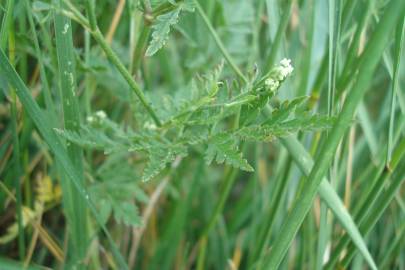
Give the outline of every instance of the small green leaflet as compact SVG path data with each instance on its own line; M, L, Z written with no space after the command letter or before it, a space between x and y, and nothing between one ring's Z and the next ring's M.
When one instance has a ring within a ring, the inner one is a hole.
M246 159L244 159L235 142L235 138L229 133L220 133L213 136L208 142L208 147L205 153L205 159L208 165L214 160L218 163L225 163L230 165L236 168L240 168L242 170L250 172L255 171L249 164Z
M122 222L127 225L138 225L138 227L141 223L141 219L138 213L138 209L135 205L135 204L128 202L124 202L119 204L114 204L114 202L112 206L114 211L114 217L116 221L121 222Z
M272 125L272 124L286 120L295 110L305 102L308 100L308 96L301 96L303 97L298 97L291 100L291 101L287 100L282 103L279 107L272 112L271 117L267 120L266 120L265 124Z
M185 1L177 5L175 2L177 6L172 10L156 17L154 24L152 26L153 33L152 34L152 38L146 51L146 56L152 56L164 46L168 40L170 31L172 26L178 23L180 12L184 10L192 12L194 10L194 6L193 1Z
M179 16L181 10L180 6L173 10L167 13L161 15L156 18L156 23L152 27L153 31L152 35L152 39L146 51L146 56L152 56L165 45L168 39L170 31L170 27L178 22Z
M313 131L329 129L331 128L334 122L335 118L326 116L318 115L311 115L307 116L304 116L290 120L280 123L276 123L272 125L254 125L241 128L237 131L236 136L244 140L251 141L270 141L277 137L284 137L292 134L298 131Z
M168 145L164 146L160 145L156 147L154 146L148 149L149 161L146 166L143 173L143 178L142 176L143 181L148 181L157 175L165 168L167 164L175 160L178 155L183 157L187 155L187 148L181 145L175 146L177 145L171 146Z
M94 198L103 223L106 223L111 216L118 222L133 226L139 226L141 223L141 218L137 206L135 202L147 203L149 199L146 193L139 187L137 182L134 179L134 174L132 177L128 176L128 180L117 177L111 176L113 172L112 171L116 172L117 168L115 164L110 168L106 168L100 173L98 173L97 181L90 185L89 190L93 198ZM124 164L122 159L118 159L116 163L122 163L121 167L125 168L129 165Z

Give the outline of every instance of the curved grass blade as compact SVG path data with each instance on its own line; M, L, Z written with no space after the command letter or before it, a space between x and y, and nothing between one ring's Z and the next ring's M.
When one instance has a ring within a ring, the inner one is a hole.
M372 269L376 269L376 265L370 253L369 252L361 234L360 234L359 230L339 197L327 179L325 177L319 185L318 194L325 203L332 211L341 224L345 229L352 239L361 253ZM289 137L280 139L283 145L285 146L300 169L305 175L309 175L314 164L314 163L310 155L298 140L293 137Z
M335 151L342 137L349 126L358 105L367 90L375 69L389 40L388 36L392 33L386 29L393 29L405 6L405 2L398 0L394 0L389 3L382 19L378 24L360 61L359 66L359 71L356 82L347 97L341 112L338 116L337 120L322 148L317 158L303 190L293 205L290 213L284 222L272 248L272 250L265 264L267 269L277 269L285 255L305 217L310 209L317 192L319 186L335 155Z

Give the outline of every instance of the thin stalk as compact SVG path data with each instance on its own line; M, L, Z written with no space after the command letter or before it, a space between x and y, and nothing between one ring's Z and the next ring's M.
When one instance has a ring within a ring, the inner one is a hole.
M87 73L86 72L84 81L85 85L85 88L83 96L84 96L84 102L85 106L84 107L85 115L88 116L91 114L91 89L92 91L91 82L91 76ZM90 64L91 54L91 40L89 31L85 30L84 35L84 46L85 62L88 66Z
M397 92L399 88L399 75L401 59L404 40L405 18L398 24L396 33L395 52L396 56L393 63L393 72L394 70L392 81L391 93L390 116L388 136L387 151L387 165L391 160L393 144L394 124L395 119L396 101Z
M136 95L142 104L157 126L161 127L161 121L152 107L152 105L146 98L141 88L132 76L125 66L120 60L116 54L112 49L97 26L95 13L94 8L94 1L88 0L86 3L86 9L89 17L89 21L82 17L79 12L75 9L73 5L67 1L65 1L76 17L81 18L78 21L82 26L86 28L90 27L90 32L95 40L97 41L105 53L107 57L118 70L127 82L129 84L130 88Z
M338 53L340 42L341 4L341 0L329 0L329 45L328 43L329 50L328 57L329 55L328 64L328 95L327 112L328 116L333 116L336 112L335 102L336 90L336 81ZM322 201L321 203L320 223L319 236L317 250L317 256L316 269L322 269L323 260L328 242L330 237L331 227L331 221L327 207ZM338 161L337 155L336 155L332 162L332 167L329 171L329 177L330 181L334 181L337 178L336 169ZM328 136L328 131L325 135Z
M46 73L42 52L39 45L38 36L35 27L34 19L33 18L30 5L28 0L24 0L25 8L30 28L30 33L34 42L35 54L38 62L40 75L41 86L43 90L44 99L47 110L49 112L49 116L52 120L56 122L55 116L56 114L55 106L52 100L50 89Z
M270 53L266 60L264 67L264 71L266 72L270 70L270 69L274 64L277 54L281 45L283 35L284 35L288 25L290 18L292 10L292 0L287 0L278 28L271 48Z
M203 20L211 35L213 37L216 44L220 50L227 62L231 67L235 73L245 84L248 83L248 79L245 77L232 58L222 42L214 28L208 18L203 9L199 3L198 0L194 0L194 1L196 5L196 9L199 14Z
M317 1L313 0L309 0L307 3L308 9L307 13L309 16L308 20L309 30L307 36L307 41L308 43L304 55L303 63L301 67L301 71L302 73L300 82L298 90L297 89L298 96L302 96L307 94L309 78L310 78L312 59L312 54L314 38L315 20L315 12L317 8Z
M353 71L356 67L355 61L359 52L358 49L360 45L361 36L366 27L366 24L370 16L370 11L374 1L366 1L364 9L366 11L362 13L357 26L356 31L353 37L351 42L343 69L340 76L338 86L337 84L337 88L341 93L345 89L348 81L350 81L350 77L353 75ZM350 7L347 5L351 5L356 1L351 1L346 4L344 13ZM348 19L343 21L349 21Z
M113 37L120 21L125 4L126 1L124 0L119 0L118 4L116 9L109 29L106 36L106 39L109 45L110 43L111 45Z
M89 21L90 29L94 31L97 29L97 24L95 8L95 1L93 0L89 0L85 1L85 3L87 16L89 19Z
M95 39L100 45L110 60L116 67L127 82L136 95L139 99L145 108L156 124L157 126L161 127L161 122L158 117L151 105L147 100L140 87L135 81L131 75L108 44L104 38L102 34L98 28L92 32Z
M329 3L329 57L328 80L328 114L331 115L333 114L335 101L336 81L337 65L339 44L340 40L341 6L341 0L330 0Z
M132 74L138 71L140 67L142 58L145 52L151 30L150 31L150 26L145 23L144 24L141 31L141 32L137 41L133 56L131 63L132 63L132 67L131 72Z

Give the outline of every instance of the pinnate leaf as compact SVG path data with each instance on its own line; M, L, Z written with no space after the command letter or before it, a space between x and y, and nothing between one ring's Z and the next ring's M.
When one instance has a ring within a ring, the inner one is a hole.
M152 35L152 39L146 51L146 56L151 56L153 55L164 46L167 41L169 37L171 26L175 25L178 21L181 8L180 6L167 13L161 15L157 17L155 22L152 27L153 31Z
M205 160L209 165L214 159L218 163L225 163L239 169L251 172L255 170L249 165L246 159L244 159L235 142L235 138L229 133L220 133L215 135L210 139L208 143L209 145L205 153Z
M149 158L149 162L147 163L143 173L143 178L142 176L143 181L148 181L157 175L165 168L167 164L175 160L178 155L183 157L187 155L187 150L184 146L178 145L171 146L167 145L160 145L158 144L148 149Z

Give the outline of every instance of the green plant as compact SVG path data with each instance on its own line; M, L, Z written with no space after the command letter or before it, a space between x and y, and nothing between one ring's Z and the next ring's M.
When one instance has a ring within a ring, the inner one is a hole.
M1 31L0 74L2 93L0 116L6 127L0 148L1 201L4 227L0 248L8 258L0 257L0 265L8 269L40 266L92 269L108 268L117 269L332 269L351 265L352 269L403 267L404 206L401 187L404 179L405 96L401 90L405 4L402 0L379 1L356 1L334 0L327 5L316 0L294 1L261 0L247 1L148 0L120 2L112 14L115 4L107 1L8 1L3 8ZM18 243L19 263L16 256L14 243Z

